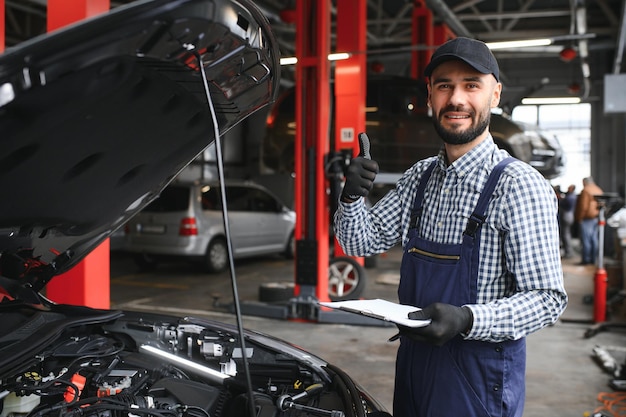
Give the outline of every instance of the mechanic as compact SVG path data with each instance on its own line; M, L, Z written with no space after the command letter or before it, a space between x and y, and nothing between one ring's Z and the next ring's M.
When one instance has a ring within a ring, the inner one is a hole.
M393 408L393 415L405 417L460 416L522 416L525 398L525 336L555 322L567 306L560 256L556 197L549 183L532 167L511 157L496 146L489 131L491 109L498 106L502 89L497 61L485 43L459 36L436 49L425 71L428 82L428 101L436 131L444 143L438 155L417 162L402 175L395 187L369 210L364 203L378 171L378 163L363 156L353 158L347 170L334 225L337 239L348 256L367 256L383 252L402 242L403 250L398 297L400 303L422 307L409 318L432 320L428 326L412 329L400 327L400 344L397 355Z

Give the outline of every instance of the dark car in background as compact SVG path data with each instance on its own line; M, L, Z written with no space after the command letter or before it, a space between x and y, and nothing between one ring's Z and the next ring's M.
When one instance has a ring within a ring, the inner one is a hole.
M139 1L22 44L0 55L0 188L4 191L0 214L0 406L3 416L71 417L163 416L174 417L228 417L338 415L349 417L382 416L383 407L337 367L282 340L243 329L239 316L237 326L204 319L147 312L101 309L52 302L44 295L46 284L79 264L84 258L154 199L203 149L234 126L275 99L279 78L279 52L268 21L250 0L147 0Z
M442 144L435 131L428 111L426 86L424 82L410 78L390 76L372 76L367 79L366 110L366 131L371 141L371 155L379 164L381 173L400 174L418 160L437 154ZM537 127L516 122L504 114L492 113L490 129L495 142L500 148L507 150L510 154L534 167L548 179L556 178L564 171L564 153L556 137L541 131ZM261 143L261 172L267 174L286 173L291 174L293 170L295 128L295 89L290 89L283 92L271 110L268 119L267 132ZM378 181L386 177L382 175ZM333 106L329 103L331 111Z

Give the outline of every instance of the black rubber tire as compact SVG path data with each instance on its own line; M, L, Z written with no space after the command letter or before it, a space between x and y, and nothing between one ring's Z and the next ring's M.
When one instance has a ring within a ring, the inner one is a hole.
M151 255L147 254L140 253L136 253L131 256L133 260L140 270L145 272L154 271L157 267L159 262L157 258Z
M227 244L225 240L221 238L217 238L212 241L209 244L206 251L204 261L207 271L211 273L217 273L225 271L228 267L229 263L229 257Z
M328 293L329 297L332 301L340 301L354 299L358 299L364 291L366 284L366 274L365 270L355 259L348 257L338 257L330 260L329 271Z
M371 255L373 256L365 257L364 260L364 266L366 269L375 268L377 267L378 263L378 255Z
M284 302L289 300L294 297L295 284L287 282L273 282L269 283L264 283L259 286L259 301L264 302L272 303L277 302Z
M288 240L287 244L283 253L286 258L288 259L292 259L295 257L296 245L295 239L294 232L292 232Z

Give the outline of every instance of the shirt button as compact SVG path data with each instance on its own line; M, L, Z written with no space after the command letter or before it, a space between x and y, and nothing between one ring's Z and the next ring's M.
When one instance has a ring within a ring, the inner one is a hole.
M447 194L450 192L449 188L447 188L443 191Z
M443 223L442 222L438 222L437 225L438 227L442 227Z
M497 346L495 349L495 351L499 353L502 352L502 348L501 346Z
M496 392L500 390L500 386L501 385L497 384L493 386L493 391L497 391Z

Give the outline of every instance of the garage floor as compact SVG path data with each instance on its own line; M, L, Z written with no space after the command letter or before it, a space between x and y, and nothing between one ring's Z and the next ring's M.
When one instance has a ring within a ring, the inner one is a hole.
M564 261L565 280L571 303L559 322L528 337L527 398L525 417L580 417L591 414L603 405L597 396L616 392L608 384L615 378L595 360L594 348L599 347L620 365L626 356L626 329L620 329L620 303L615 304L616 312L611 314L613 326L602 327L592 326L593 304L589 297L593 294L595 266L578 266L579 256ZM243 323L245 327L282 338L302 347L345 370L391 411L396 343L387 341L395 332L395 327L357 325L341 323L321 323L290 319L272 318L256 313L243 315ZM154 273L139 273L127 255L114 252L111 259L111 308L162 312L179 315L195 315L235 323L232 307L233 294L229 273L208 275L186 264L164 264ZM239 297L243 312L258 308L259 284L274 282L289 284L293 282L294 263L280 257L236 261L236 278ZM376 268L367 268L368 283L364 298L380 298L396 301L400 251L395 249L379 257ZM607 270L614 262L607 259ZM610 268L610 282L615 279Z

